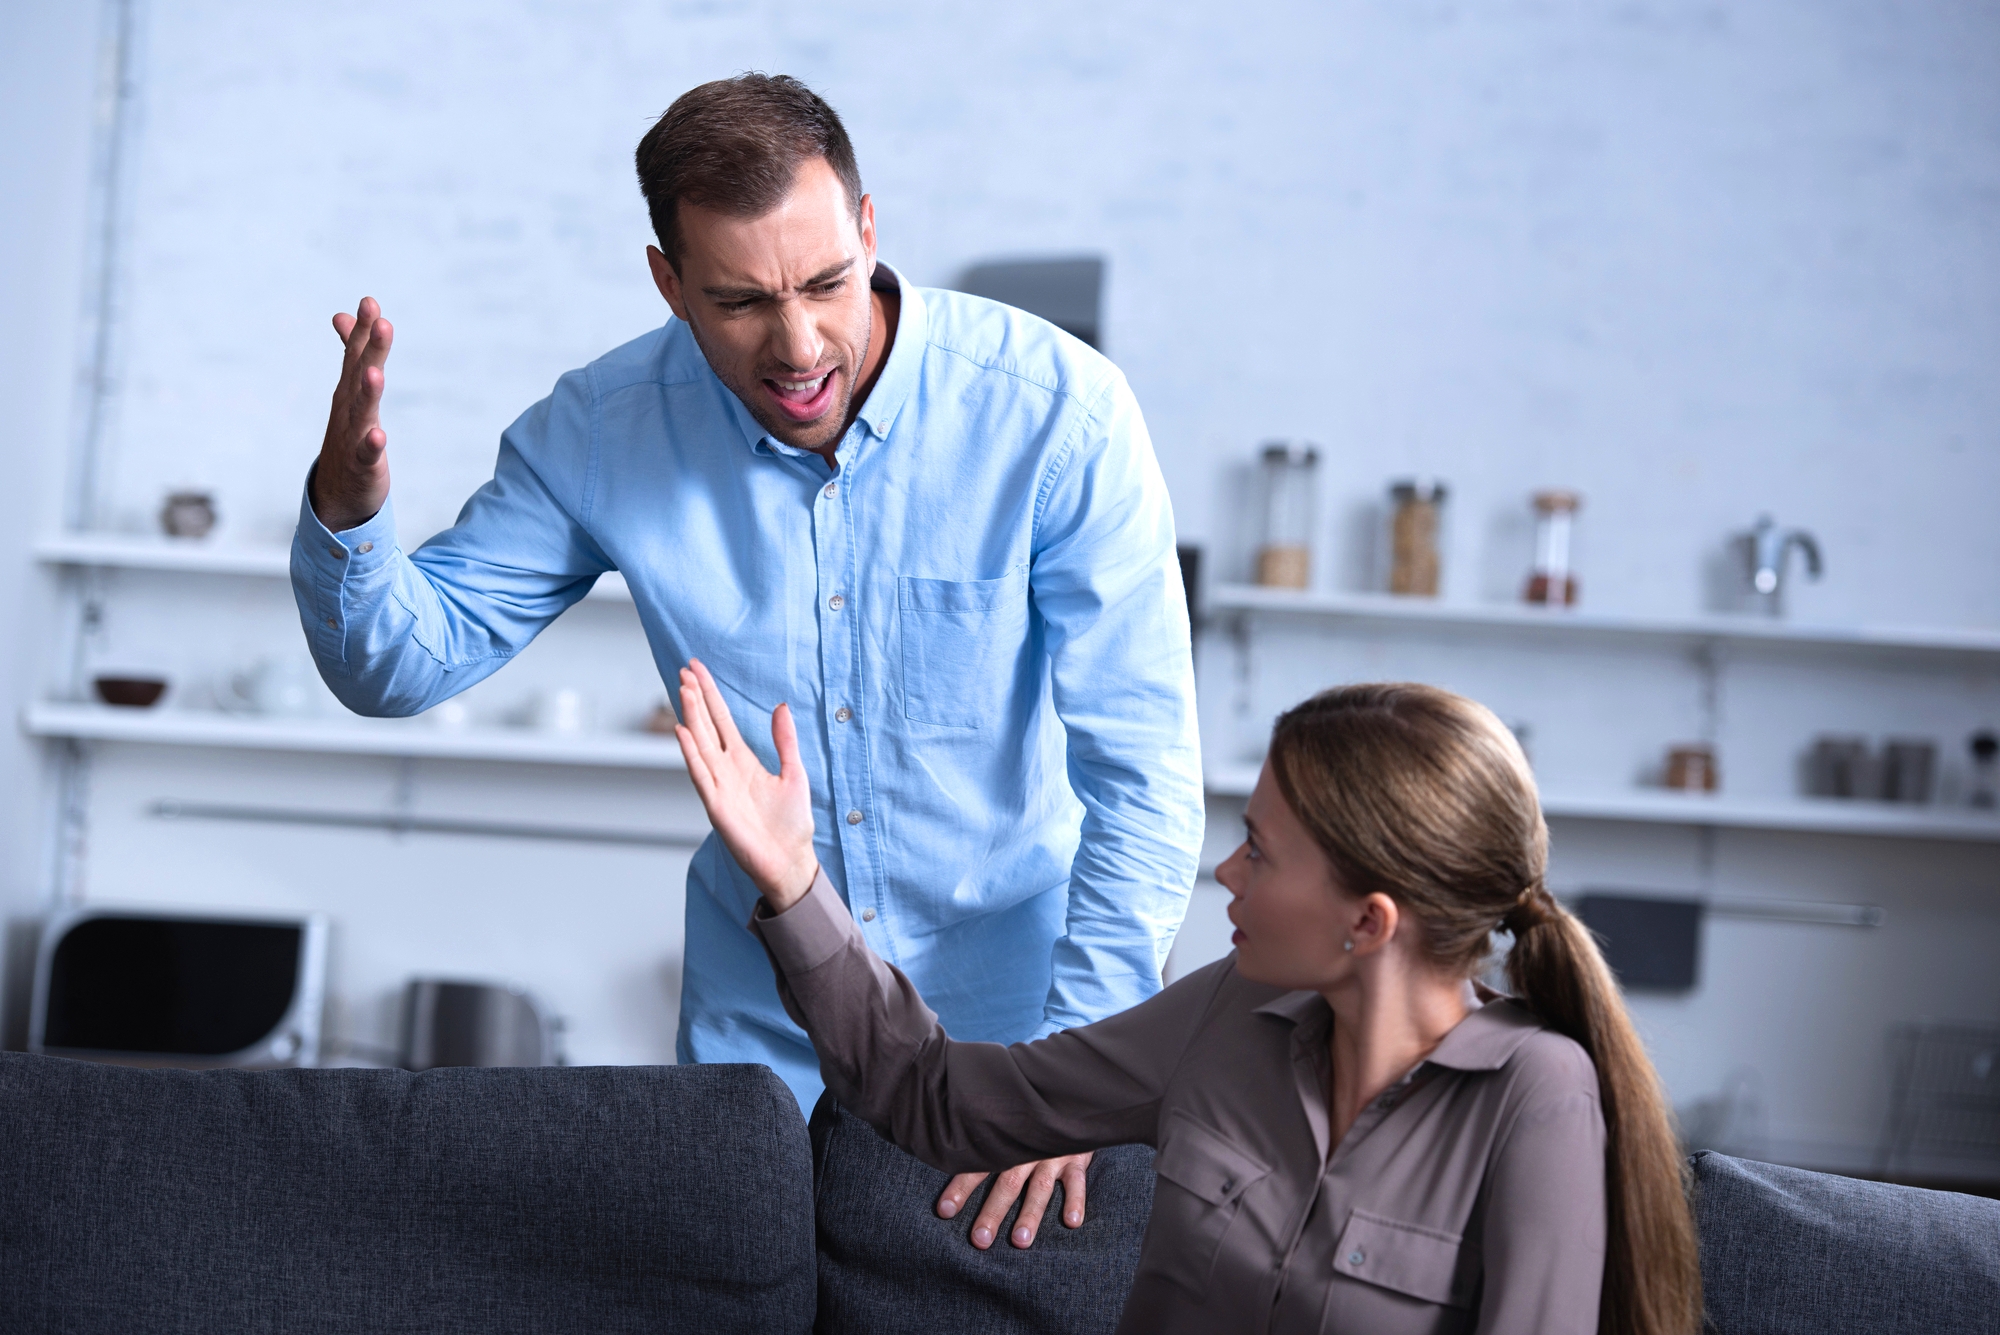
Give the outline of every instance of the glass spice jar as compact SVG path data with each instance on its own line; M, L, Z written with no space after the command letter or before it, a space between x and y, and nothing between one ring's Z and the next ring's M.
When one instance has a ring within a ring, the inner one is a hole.
M1255 582L1266 587L1305 589L1311 584L1312 549L1319 451L1313 446L1275 442L1266 445L1261 453L1262 530L1256 565Z
M1443 483L1419 479L1396 482L1392 487L1391 549L1389 591L1393 594L1415 596L1437 596L1440 582L1440 518L1447 491Z
M1535 565L1524 592L1525 601L1531 604L1568 607L1578 602L1578 585L1570 565L1573 518L1581 503L1580 494L1571 490L1551 489L1534 493L1532 500L1537 516Z

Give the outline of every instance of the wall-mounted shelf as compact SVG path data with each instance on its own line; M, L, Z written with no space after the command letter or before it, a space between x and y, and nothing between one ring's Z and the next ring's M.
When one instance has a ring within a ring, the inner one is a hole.
M47 703L30 706L22 715L22 730L34 737L276 751L533 763L655 770L683 770L685 763L673 738L639 733L551 734L499 728L444 729L420 720L377 720L352 717L337 721L287 720L193 711L132 709L85 704Z
M269 546L237 546L206 541L111 533L69 532L45 538L35 545L35 557L44 565L86 568L147 570L193 574L289 578L290 548ZM598 601L632 601L630 590L621 573L611 572L601 576L586 597Z
M1540 795L1545 816L1559 818L2000 843L2000 813L1839 799L1758 799L1657 790L1636 789L1587 793L1546 790ZM1214 767L1206 775L1205 788L1213 796L1246 797L1253 789L1261 767L1246 764Z
M1207 607L1215 612L1280 614L1362 622L1434 625L1443 628L1504 629L1540 633L1709 641L1757 642L1931 653L2000 654L2000 630L1813 626L1747 616L1654 617L1500 604L1464 605L1383 594L1309 592L1239 584L1219 584L1210 590Z

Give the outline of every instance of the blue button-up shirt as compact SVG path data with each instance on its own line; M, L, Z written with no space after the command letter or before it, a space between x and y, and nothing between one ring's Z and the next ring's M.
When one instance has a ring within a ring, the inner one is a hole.
M609 570L624 573L664 680L694 655L710 665L746 739L774 771L768 716L780 701L792 705L813 793L817 856L874 949L906 972L955 1038L1012 1042L1096 1020L1152 995L1195 874L1203 818L1188 625L1168 499L1137 403L1119 370L1084 344L1019 311L962 294L914 288L880 265L874 282L901 286L899 327L876 384L836 451L839 468L769 437L709 367L686 326L676 319L569 375L503 433L495 472L450 527L407 556L396 547L391 510L335 536L303 505L291 565L305 633L329 687L351 710L368 715L414 715L493 673ZM758 893L713 835L689 867L679 1059L769 1063L809 1109L821 1086L810 1044L780 1007L768 962L746 926Z

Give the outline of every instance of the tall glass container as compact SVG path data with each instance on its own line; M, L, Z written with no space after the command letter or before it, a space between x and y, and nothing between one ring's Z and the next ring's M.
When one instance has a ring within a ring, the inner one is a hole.
M1312 542L1316 504L1318 452L1312 445L1275 442L1263 447L1260 469L1262 529L1256 564L1256 583L1263 586L1302 589L1311 586Z
M1418 479L1398 482L1391 486L1392 509L1389 592L1397 595L1436 596L1440 583L1440 539L1442 508L1448 491L1440 481Z
M1574 516L1581 503L1581 496L1575 491L1552 489L1534 493L1532 500L1537 516L1535 565L1524 592L1525 601L1535 605L1572 606L1577 602L1579 588L1571 567L1571 537Z

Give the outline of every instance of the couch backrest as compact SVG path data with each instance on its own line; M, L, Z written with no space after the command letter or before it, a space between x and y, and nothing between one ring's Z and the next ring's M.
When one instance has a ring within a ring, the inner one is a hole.
M1721 1335L1949 1335L2000 1332L2000 1201L1956 1193L1922 1190L1805 1171L1704 1152L1693 1157L1706 1305L1712 1328Z
M0 1329L76 1332L232 1330L427 1332L807 1331L812 1323L814 1273L809 1139L792 1095L765 1066L238 1072L137 1070L19 1054L0 1055Z
M1074 1231L1059 1222L1063 1193L1058 1189L1045 1212L1033 1247L1020 1251L1004 1240L1014 1225L1011 1212L1000 1240L983 1252L968 1242L985 1188L952 1220L939 1219L933 1206L950 1178L903 1152L828 1097L821 1100L811 1121L818 1231L818 1321L819 1335L929 1335L957 1331L993 1335L1109 1335L1120 1318L1153 1202L1153 1151L1145 1146L1120 1146L1098 1151L1088 1172L1086 1223Z

